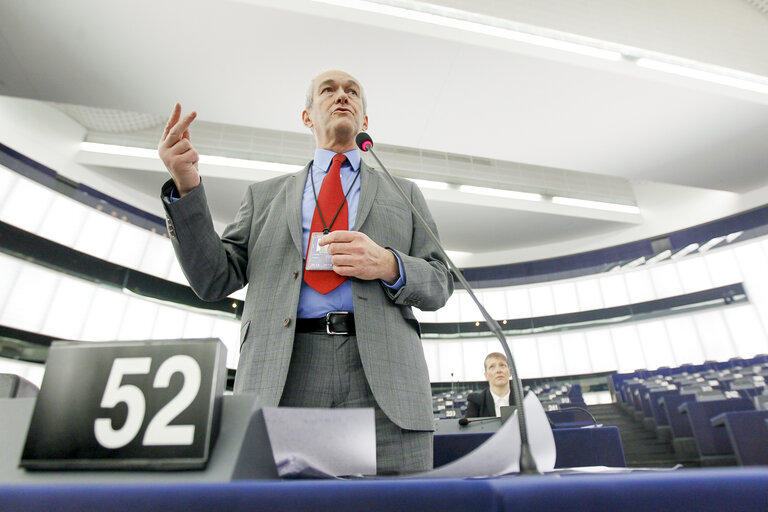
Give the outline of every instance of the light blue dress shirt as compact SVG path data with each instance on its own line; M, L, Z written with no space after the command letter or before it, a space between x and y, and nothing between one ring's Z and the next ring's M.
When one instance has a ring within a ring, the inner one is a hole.
M352 285L350 280L346 280L338 287L327 294L321 294L302 281L297 314L297 318L316 318L323 317L328 311L353 311ZM306 257L310 234L311 225L316 203L311 180L314 179L315 190L319 193L322 182L327 174L333 157L337 153L324 149L316 149L313 164L305 184L302 203L303 256ZM342 165L341 173L342 188L347 195L349 230L354 230L359 200L361 176L354 180L360 168L360 155L358 149L344 153L348 160ZM400 277L392 286L382 282L385 286L397 291L405 282L403 264L393 251L398 262ZM326 222L329 223L336 211L327 213L323 212Z

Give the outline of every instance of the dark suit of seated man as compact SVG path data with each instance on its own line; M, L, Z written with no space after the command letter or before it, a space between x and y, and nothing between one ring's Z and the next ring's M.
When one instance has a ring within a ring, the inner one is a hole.
M514 405L514 400L510 392L510 372L506 357L502 353L494 352L487 355L484 362L484 375L490 387L479 393L470 393L467 398L466 418L500 416L500 406Z

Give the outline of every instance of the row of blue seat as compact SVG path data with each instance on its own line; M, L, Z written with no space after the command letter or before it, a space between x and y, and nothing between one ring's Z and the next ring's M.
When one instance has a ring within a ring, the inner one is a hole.
M613 379L615 400L621 404L650 430L654 430L661 439L669 440L680 458L695 457L704 465L725 465L735 463L742 465L768 464L768 388L765 383L768 378L768 359L765 355L750 359L733 360L723 363L708 364L695 369L688 365L679 368L648 372L643 370L630 374L618 375Z

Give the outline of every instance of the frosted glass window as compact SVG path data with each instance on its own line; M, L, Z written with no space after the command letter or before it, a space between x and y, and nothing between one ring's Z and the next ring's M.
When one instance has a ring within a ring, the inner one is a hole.
M739 306L726 308L723 312L736 349L736 355L740 357L749 358L762 353L768 353L768 342L765 331L754 309L751 305Z
M184 325L183 338L208 338L212 336L213 323L214 319L212 316L190 312L187 317L186 321Z
M0 253L0 283L0 316L1 316L5 306L10 299L12 289L18 277L22 265L22 261L16 258Z
M508 313L508 318L514 318L518 319L523 318L529 318L531 315L531 303L527 288L522 287L506 290L506 294Z
M552 293L554 300L555 313L559 314L576 312L580 310L576 287L573 282L564 282L562 283L554 284L552 287Z
M42 328L42 333L67 339L79 339L94 295L96 291L96 286L89 282L72 277L62 275L60 281L47 312L46 318Z
M478 321L483 321L483 317L469 294L466 291L459 294L453 294L458 297L459 307L459 317L461 322ZM482 293L477 294L478 298L482 304Z
M59 276L54 272L33 264L22 264L18 275L2 313L0 324L33 332L40 332L53 294L59 281Z
M678 365L687 364L701 364L706 360L698 334L696 325L692 316L674 316L665 320L665 322L674 358Z
M160 306L153 302L147 300L131 297L128 301L118 337L121 340L142 340L151 339L156 316Z
M240 322L234 319L215 318L213 329L213 337L221 339L227 348L227 367L236 369L239 356L240 342Z
M189 286L188 280L184 274L178 261L174 255L173 259L171 260L170 269L168 273L167 279L173 282Z
M87 215L84 222L83 227L73 248L80 251L102 259L106 259L109 253L121 222L115 218L95 210L90 210Z
M532 313L534 317L551 315L555 313L555 309L551 286L546 285L544 286L536 286L529 289Z
M417 308L413 308L412 310L417 320L421 323L437 323L437 316L436 312L432 311L423 311Z
M631 303L639 303L654 300L657 298L650 275L647 269L643 269L626 273L624 275L629 297Z
M617 327L611 328L611 336L613 340L615 353L617 358L618 366L618 371L622 373L632 372L638 369L642 369L647 368L647 366L638 335L635 326L631 325Z
M0 357L0 373L7 373L17 375L22 377L34 384L39 388L42 382L44 374L44 365Z
M480 381L485 380L484 373L484 360L487 354L487 342L483 339L471 339L463 341L464 373L464 380L469 381Z
M763 305L768 306L768 252L762 251L760 242L740 247L735 248L736 257L742 272L745 278L745 287L750 300L757 305ZM762 309L764 317L768 321L768 309Z
M447 323L460 321L460 305L461 301L460 296L463 292L454 292L443 307L437 310L437 316L438 322L445 322Z
M587 346L592 367L594 372L599 372L612 371L617 369L617 362L613 343L611 337L611 332L607 329L602 329L598 330L591 330L586 332Z
M128 297L120 291L105 287L99 287L96 291L85 324L81 339L95 341L113 341L117 339L128 300Z
M694 318L701 341L706 360L720 361L724 361L736 355L734 351L732 342L727 328L726 327L722 313L715 311L695 315Z
M508 337L507 339L515 359L515 363L520 379L537 378L544 376L541 365L540 358L540 348L537 342L537 337L527 336L525 337ZM497 341L497 348L491 351L503 352Z
M176 259L170 239L151 233L150 232L145 251L137 269L145 273L159 277L164 279L168 278L172 263Z
M14 172L9 170L4 166L0 165L0 199L4 205L5 199L10 193L12 189L15 185L15 183L19 176L18 174Z
M440 372L438 377L440 382L456 382L464 380L464 361L461 341L445 341L439 344L439 366Z
M675 263L683 288L683 293L690 293L707 289L712 288L712 283L705 263L703 257L693 257L691 258L684 258Z
M562 344L563 356L566 366L567 374L574 375L592 373L593 371L590 361L586 338L583 332L569 332L561 335L560 339Z
M422 344L429 375L430 382L439 382L439 356L438 352L439 346L438 342L430 342L424 341Z
M599 278L600 287L604 303L604 307L610 307L629 304L629 296L627 292L626 285L622 275L618 274L614 274Z
M82 227L85 218L88 212L88 207L64 196L56 194L42 224L37 232L38 235L68 247L73 247Z
M550 335L537 337L538 348L539 352L539 359L542 375L546 377L566 375L567 373L561 341L559 335Z
M654 287L658 298L670 297L684 293L681 283L673 263L661 263L663 264L651 266L650 272Z
M482 292L481 302L485 307L491 316L493 318L499 320L507 318L507 312L506 293L502 290L491 290Z
M0 220L32 233L36 233L40 226L54 195L51 190L25 178L19 177L16 181L11 193L6 196L3 204L0 208Z
M116 236L109 253L107 260L119 265L134 269L138 268L144 254L151 233L146 230L130 224L126 222L121 222Z
M647 369L656 369L663 366L676 366L677 362L674 357L669 341L668 335L663 321L652 321L650 322L642 322L637 324L637 330L646 360L646 365Z
M741 282L743 280L735 254L732 249L726 249L707 253L703 258L709 271L708 273L712 280L712 285L716 287Z
M596 278L577 280L576 286L579 304L582 311L594 310L603 308L603 300L599 282Z
M187 311L168 306L160 305L158 310L151 337L152 339L165 340L177 339L182 338Z

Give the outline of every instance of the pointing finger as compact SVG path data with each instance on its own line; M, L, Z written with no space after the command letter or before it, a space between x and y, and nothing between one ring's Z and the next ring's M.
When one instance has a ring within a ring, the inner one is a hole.
M196 118L197 114L194 110L188 114L180 119L173 127L170 131L167 140L167 145L172 145L182 139L184 134L188 129L193 120Z
M177 123L181 113L181 105L178 103L176 103L173 109L170 117L164 129L162 138L164 141L167 137L172 127Z

